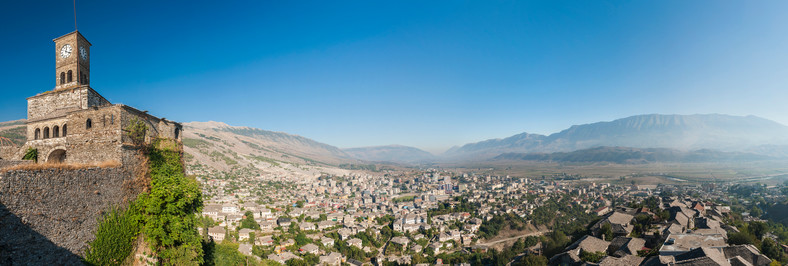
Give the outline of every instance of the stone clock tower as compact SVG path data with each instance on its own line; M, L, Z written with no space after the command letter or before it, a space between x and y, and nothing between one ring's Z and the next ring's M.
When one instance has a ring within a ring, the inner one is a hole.
M55 42L56 62L56 81L55 90L59 89L70 88L82 85L89 85L90 75L90 51L91 43L81 34L77 31L73 32L52 40Z

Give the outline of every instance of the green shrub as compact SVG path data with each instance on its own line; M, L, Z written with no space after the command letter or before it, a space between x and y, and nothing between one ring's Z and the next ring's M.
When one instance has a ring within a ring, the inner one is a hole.
M130 123L125 129L126 133L129 137L134 145L139 146L144 144L146 132L148 128L146 124L142 121L137 118L133 118Z
M586 262L591 262L596 263L600 262L603 258L607 256L608 255L604 252L586 252L585 250L581 250L580 257L580 259Z
M203 253L200 235L197 231L197 219L195 214L200 212L202 207L202 197L198 182L194 179L188 178L184 175L180 152L178 149L169 149L158 139L149 151L151 190L148 194L142 194L139 199L144 215L144 226L143 230L149 242L158 253L162 264L173 265L186 263L193 264L202 263Z
M203 263L203 249L200 236L197 230L197 219L195 214L200 212L202 207L202 195L197 181L184 175L179 146L157 139L148 149L143 149L148 152L151 188L150 192L142 194L123 211L114 209L107 214L100 223L95 240L90 243L85 259L86 264L105 265L119 265L131 254L135 238L142 233L162 265L195 265Z
M131 204L128 208L124 210L116 208L112 210L100 221L95 240L90 243L84 259L86 264L91 265L120 265L132 252L136 238L141 230L141 222L142 218L139 209L135 204Z
M33 148L28 148L28 149L22 159L25 160L33 160L37 162L38 157L38 153L37 149Z

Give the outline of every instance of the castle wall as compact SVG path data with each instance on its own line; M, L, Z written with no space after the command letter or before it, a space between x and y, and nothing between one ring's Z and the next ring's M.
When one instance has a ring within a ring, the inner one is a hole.
M107 168L95 168L72 170L56 169L0 172L0 248L0 264L9 265L58 265L81 264L78 256L84 255L89 242L95 238L94 234L98 225L98 219L112 207L123 206L129 201L135 199L140 192L134 178L133 167L140 165L136 163L131 167Z
M87 85L78 87L53 91L44 93L28 98L28 122L36 122L40 120L47 119L65 117L70 112L86 109L90 107L98 107L110 105L110 102Z
M95 107L106 106L111 105L111 103L98 93L94 90L92 88L88 88L87 92L87 107Z
M2 159L4 160L0 160L0 169L2 169L4 168L18 165L29 164L33 163L33 161L23 160L8 160Z
M17 153L19 149L18 147L10 146L0 146L0 160L16 160L21 158L16 158L15 155Z
M49 138L55 138L54 129L56 125L58 128L58 137L60 138L64 137L63 134L63 125L67 125L68 121L67 117L62 117L44 120L40 120L37 122L29 122L27 125L26 133L28 141L32 141L35 140L35 130L38 129L40 130L39 136L39 140L42 140L43 138L45 128L49 128ZM67 130L67 135L71 130Z
M145 141L149 143L156 138L161 138L176 139L180 140L182 131L182 125L178 123L158 118L128 106L123 106L122 111L122 128L126 128L131 122L135 118L145 123L148 128ZM123 134L123 138L124 143L131 143L131 139L127 134ZM176 133L176 130L180 132Z
M65 117L68 112L79 110L87 107L87 86L82 87L49 92L28 98L28 122L34 122L43 119L58 117ZM32 139L29 134L28 139Z
M119 106L110 106L94 109L89 109L69 114L67 119L71 122L68 129L67 144L67 157L66 161L70 163L87 163L109 161L115 161L122 162L122 158L124 150L122 143L122 138L123 132L120 117L120 110ZM87 123L90 118L92 126L88 130Z
M158 118L128 106L122 105L107 105L107 101L96 93L94 96L85 98L93 104L101 104L102 106L69 112L65 117L47 118L28 123L27 128L28 141L12 159L21 159L27 149L31 147L38 149L39 162L48 162L53 151L66 150L66 163L80 163L85 164L109 161L124 162L123 154L133 149L133 143L125 130L135 118L145 123L148 127L145 142L149 143L156 138L181 139L182 125L178 123ZM49 138L43 140L45 127L50 129ZM54 137L54 126L58 126L59 137ZM61 135L63 125L67 126L66 136ZM35 129L39 129L39 139L35 139ZM91 127L87 128L88 118L91 122Z

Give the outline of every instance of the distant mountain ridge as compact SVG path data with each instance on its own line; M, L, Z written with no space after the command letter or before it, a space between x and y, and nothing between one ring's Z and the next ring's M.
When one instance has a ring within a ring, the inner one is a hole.
M436 157L430 153L417 148L399 145L389 145L385 146L364 147L344 149L345 152L358 159L366 161L383 162L413 163L434 161Z
M695 115L666 115L652 114L633 116L612 121L572 126L565 130L548 136L524 133L501 139L493 139L452 148L442 155L446 158L460 159L475 158L491 158L504 153L540 153L567 152L601 146L618 146L640 148L666 148L686 151L704 149L711 149L723 151L734 151L757 150L759 146L781 147L788 144L788 127L773 121L753 116L735 116L715 114Z
M733 152L788 159L788 127L770 120L752 116L736 116L715 114L695 115L666 115L653 114L633 116L606 122L577 125L547 136L538 134L523 133L501 139L491 139L452 148L437 156L418 148L396 145L342 149L304 137L291 134L246 127L231 126L221 122L185 122L184 141L186 152L199 162L221 170L228 170L243 163L264 161L274 165L284 162L296 165L335 166L368 162L389 162L409 164L493 159L502 154L515 157L523 154L569 152L599 147L629 147L638 149L659 148L686 152L706 149L721 152ZM0 136L8 137L17 142L25 142L24 120L0 123Z
M512 160L535 161L569 163L607 163L630 164L661 162L723 162L746 161L753 161L774 159L773 157L741 152L724 152L706 149L691 151L681 151L673 149L659 148L645 148L645 149L625 147L597 147L593 148L568 152L544 153L505 153L495 157L494 160Z

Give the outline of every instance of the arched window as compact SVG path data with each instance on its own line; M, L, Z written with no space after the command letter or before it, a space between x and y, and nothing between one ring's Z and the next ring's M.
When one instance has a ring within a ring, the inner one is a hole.
M174 138L177 140L179 138L180 130L179 128L176 128L174 134Z
M67 133L67 124L64 124L62 127L62 136L65 137L66 137Z
M67 73L67 81L68 83L72 82L73 78L72 80L72 72L70 69Z
M34 139L36 140L40 139L40 135L41 131L40 133L41 130L38 128L36 128L34 132Z
M66 80L65 73L66 72L61 72L60 75L60 84L64 84Z
M43 139L48 139L49 137L49 133L50 131L48 127L45 127L44 130L43 135Z
M53 139L54 138L58 138L59 136L59 128L58 126L54 126L52 130Z
M87 119L86 122L86 129L88 129L92 128L92 121L91 119Z

